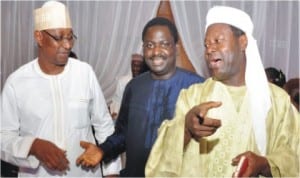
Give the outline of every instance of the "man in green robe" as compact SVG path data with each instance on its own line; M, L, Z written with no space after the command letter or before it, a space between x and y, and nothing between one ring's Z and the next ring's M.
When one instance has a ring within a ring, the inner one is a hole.
M158 137L153 147L145 169L146 176L152 177L156 176L215 177L226 177L230 176L239 177L262 176L271 177L300 176L299 171L299 134L300 121L299 113L291 103L290 98L285 91L275 85L268 83L260 57L256 42L252 35L253 24L248 14L238 9L222 6L218 6L209 10L206 21L205 56L212 78L207 79L205 83L192 85L189 89L182 90L176 104L175 118L163 122L160 128ZM245 164L243 169L236 165L245 158Z

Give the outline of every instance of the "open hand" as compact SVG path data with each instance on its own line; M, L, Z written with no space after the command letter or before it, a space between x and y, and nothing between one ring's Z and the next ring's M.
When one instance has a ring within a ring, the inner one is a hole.
M103 151L98 147L94 144L88 142L82 141L80 141L80 146L85 149L84 153L79 156L76 161L77 166L78 165L81 165L85 167L94 167L98 164L99 164L103 157Z

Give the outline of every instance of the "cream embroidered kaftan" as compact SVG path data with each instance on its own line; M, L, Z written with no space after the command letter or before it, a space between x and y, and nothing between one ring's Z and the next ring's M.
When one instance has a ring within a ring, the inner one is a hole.
M222 176L231 177L236 168L231 165L231 160L237 155L246 151L251 151L257 154L260 154L258 150L254 135L254 129L252 126L251 115L256 113L250 113L248 102L249 98L245 87L238 88L228 87L223 84L212 79L208 79L204 84L195 84L188 89L182 91L177 101L176 108L176 117L172 120L166 120L161 126L159 130L159 135L152 149L145 171L147 176L183 176L187 177L194 176L200 176L209 177L214 176L218 177ZM267 118L267 148L266 157L269 162L273 176L299 176L299 120L300 122L299 113L291 104L289 97L284 91L274 85L270 85L272 106ZM206 101L222 101L222 106L209 110L208 116L222 120L222 126L218 129L216 133L208 137L204 137L199 143L192 139L185 149L183 149L184 131L184 121L185 115L192 107ZM238 102L236 105L236 98L240 98L239 100L241 104L237 111ZM236 92L239 96L230 96ZM234 102L232 98L235 98Z

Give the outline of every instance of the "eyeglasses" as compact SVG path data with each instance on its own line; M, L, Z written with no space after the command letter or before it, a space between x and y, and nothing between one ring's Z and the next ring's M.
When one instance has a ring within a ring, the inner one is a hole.
M47 34L47 35L57 42L61 44L61 42L62 44L64 40L68 40L66 41L73 44L77 38L77 36L73 34L70 35L72 36L66 37L61 36L59 37L55 36L50 34L50 33L45 30L41 31Z

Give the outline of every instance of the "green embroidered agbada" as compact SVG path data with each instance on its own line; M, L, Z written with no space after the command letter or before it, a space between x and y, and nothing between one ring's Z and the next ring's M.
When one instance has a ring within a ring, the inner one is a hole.
M229 87L221 83L210 78L204 84L196 84L181 92L176 105L175 119L167 120L160 126L159 135L152 149L145 171L147 177L165 176L204 177L231 177L237 167L231 165L231 160L238 155L246 151L251 151L260 155L255 139L254 130L252 126L251 115L256 113L250 113L249 104L249 99L246 87ZM273 177L294 176L300 176L299 171L299 131L300 123L299 112L291 105L290 98L286 92L274 85L270 84L271 98L272 106L269 112L266 120L267 130L266 156L270 165ZM222 101L222 106L212 109L207 113L209 117L220 119L223 125L211 136L202 138L200 143L192 139L184 150L184 124L185 114L194 106L207 101Z

